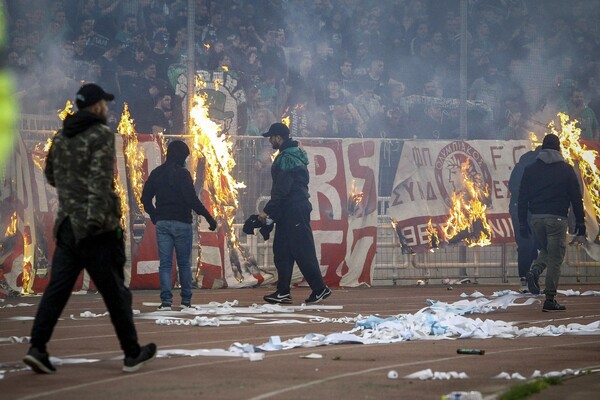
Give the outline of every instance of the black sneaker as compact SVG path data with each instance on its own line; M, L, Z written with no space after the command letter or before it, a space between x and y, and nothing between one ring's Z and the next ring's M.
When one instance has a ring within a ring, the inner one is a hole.
M283 303L288 304L292 303L292 298L290 293L281 293L277 291L271 294L270 294L263 297L264 301L265 301L272 304L281 304Z
M138 356L134 358L132 357L126 357L124 360L124 365L122 370L125 372L135 372L139 370L144 364L152 360L156 356L157 346L153 343L149 343L141 348Z
M527 272L526 277L527 281L528 289L530 293L536 295L540 294L539 277L539 272L535 269L531 269L531 270Z
M197 308L193 306L190 304L186 303L182 303L181 306L181 310L182 312L193 311L197 311Z
M326 286L325 288L318 292L313 291L309 297L305 301L305 303L310 304L318 303L322 301L328 297L332 294L332 291Z
M171 311L172 309L170 304L162 303L157 307L156 311Z
M49 354L46 352L40 352L37 348L31 347L28 352L27 355L23 358L23 362L27 365L32 368L33 371L39 374L51 374L56 372L55 368L52 364L49 359Z
M556 302L556 300L550 300L546 299L543 305L542 311L545 312L558 312L565 311L566 307Z

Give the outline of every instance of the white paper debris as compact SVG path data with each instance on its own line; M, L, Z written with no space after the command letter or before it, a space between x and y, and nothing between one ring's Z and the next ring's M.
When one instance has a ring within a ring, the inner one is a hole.
M451 371L445 372L439 371L435 371L435 372L430 369L425 369L405 376L404 379L435 380L463 379L468 379L468 375L464 372Z
M74 358L59 358L51 356L49 358L52 364L57 365L78 364L93 363L101 361L98 359Z
M8 308L23 307L27 307L34 306L34 304L26 303L18 303L16 304L8 304L0 306L0 310L2 308Z
M311 354L302 355L298 358L309 359L321 359L324 357L320 354L316 353L309 353Z
M29 336L9 336L11 337L6 337L0 338L0 343L4 343L7 342L15 344L28 343L30 342L31 337Z

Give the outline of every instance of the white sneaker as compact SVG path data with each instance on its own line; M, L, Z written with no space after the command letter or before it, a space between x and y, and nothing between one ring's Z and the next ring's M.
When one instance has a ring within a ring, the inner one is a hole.
M528 284L527 285L527 280L525 277L521 277L523 278L520 278L520 287L519 292L522 293L529 293Z
M156 311L171 311L171 305L162 303L161 304L159 307L157 307Z

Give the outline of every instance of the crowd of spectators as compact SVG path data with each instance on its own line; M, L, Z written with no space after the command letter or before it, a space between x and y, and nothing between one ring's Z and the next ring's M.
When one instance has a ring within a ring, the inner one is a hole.
M257 135L285 115L292 117L294 135L309 137L352 137L450 139L459 137L461 15L459 0L196 0L195 7L194 51L196 68L212 71L226 70L238 79L247 100L238 111L237 135ZM177 89L177 73L187 63L187 0L6 0L9 25L7 63L17 74L23 113L54 114L84 81L98 83L128 105L139 132L184 133L183 100L185 93ZM584 138L599 140L597 115L600 111L600 1L526 0L472 0L468 2L467 47L468 139L523 139L535 124L544 126L553 113L564 110L581 121Z

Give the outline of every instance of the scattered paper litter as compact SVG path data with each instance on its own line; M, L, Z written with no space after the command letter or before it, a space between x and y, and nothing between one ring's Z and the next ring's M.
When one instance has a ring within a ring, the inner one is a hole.
M11 337L6 337L0 338L0 343L2 343L9 342L14 344L29 343L31 338L30 336L9 336Z
M311 354L302 355L298 358L309 359L321 359L324 357L320 354L316 353L309 353Z
M98 359L76 358L59 358L51 356L50 355L50 360L53 364L58 365L78 364L93 363L101 361Z
M468 295L465 292L461 293L460 297L464 298L468 297L475 298L485 297L485 295L478 291L474 291L472 294Z
M8 304L0 306L0 308L8 308L23 307L27 307L34 306L34 304L26 303L19 303L15 304Z
M228 350L222 349L195 349L191 350L187 349L174 349L158 350L157 357L161 358L176 357L197 357L201 356L224 357L239 357L248 359L250 361L260 361L264 359L265 355L264 353L254 352L253 349L246 349L247 351L237 348L232 347Z

